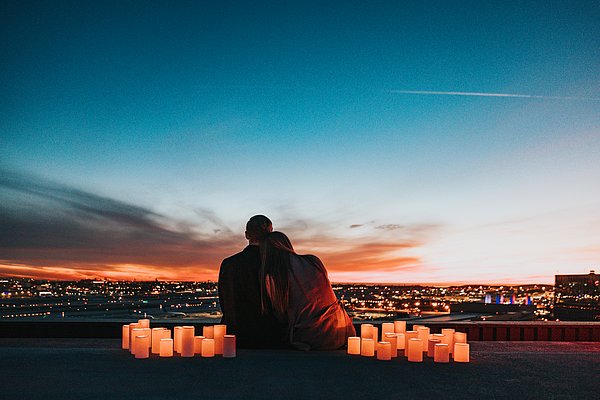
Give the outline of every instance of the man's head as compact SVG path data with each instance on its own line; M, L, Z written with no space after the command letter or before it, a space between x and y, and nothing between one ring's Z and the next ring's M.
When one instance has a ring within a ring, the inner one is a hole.
M269 233L273 231L272 223L270 219L263 215L255 215L249 219L246 225L245 237L248 239L250 244L259 244L260 240Z

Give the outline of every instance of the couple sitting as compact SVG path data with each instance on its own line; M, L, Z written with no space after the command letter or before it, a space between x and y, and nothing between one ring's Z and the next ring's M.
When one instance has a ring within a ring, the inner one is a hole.
M223 315L221 323L226 324L228 332L236 334L239 347L292 347L303 350L315 349L322 350L338 349L346 344L347 337L356 335L351 320L336 298L328 279L326 269L316 256L296 254L288 237L280 232L273 232L271 221L266 216L256 215L247 222L245 235L250 243L243 251L224 260L221 264L218 283L220 303Z

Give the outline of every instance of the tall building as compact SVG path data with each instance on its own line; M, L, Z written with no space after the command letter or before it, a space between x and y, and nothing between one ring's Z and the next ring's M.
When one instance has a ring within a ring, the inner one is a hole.
M566 320L595 321L600 321L600 276L592 270L589 274L575 275L555 275L555 284L554 315L556 319Z

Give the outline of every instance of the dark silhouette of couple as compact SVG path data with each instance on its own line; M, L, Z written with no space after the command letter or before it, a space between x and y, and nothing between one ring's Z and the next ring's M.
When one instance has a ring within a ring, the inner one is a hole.
M250 243L243 251L225 259L221 264L218 283L220 303L223 315L221 323L227 325L228 332L237 335L238 346L251 348L264 347L291 347L302 350L325 350L338 349L346 344L347 337L356 335L351 320L335 296L323 264L315 255L297 255L288 237L282 232L273 231L272 222L264 215L255 215L247 222L245 235Z

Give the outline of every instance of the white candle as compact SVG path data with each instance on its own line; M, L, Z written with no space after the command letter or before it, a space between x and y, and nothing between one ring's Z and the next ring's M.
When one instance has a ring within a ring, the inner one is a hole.
M449 361L449 353L448 344L444 343L437 343L434 347L434 362L439 363L448 363Z
M137 335L135 338L135 358L138 359L149 358L149 351L150 335Z
M361 351L361 341L360 337L349 337L348 340L348 354L355 355L360 355Z
M467 334L463 332L455 332L454 335L454 343L467 343Z
M130 351L132 355L133 353L132 344L133 340L134 342L133 329L139 328L142 328L140 324L138 323L132 323L130 324L129 325L129 344L128 348Z
M442 331L440 332L446 336L442 342L448 344L449 348L449 353L452 354L454 345L454 336L455 330L453 329L448 328L440 330Z
M397 335L394 333L386 333L382 339L386 342L390 342L391 346L391 351L390 353L392 358L396 358L397 356Z
M417 337L422 340L423 348L423 352L427 352L428 350L428 341L430 332L430 328L424 326L420 326L417 331L418 335Z
M389 342L379 342L377 346L377 359L380 360L391 360L391 343Z
M397 350L404 350L405 348L405 341L406 341L405 337L405 333L397 333Z
M130 353L135 355L135 348L136 337L144 334L144 328L134 328L131 330L130 337Z
M374 356L374 350L375 352L374 345L375 343L373 339L363 338L365 339L361 339L361 355L364 356L370 357Z
M183 326L181 337L181 353L180 351L182 357L194 357L194 338L195 330L194 326Z
M183 330L183 326L176 326L174 329L174 351L178 353L181 353L181 335Z
M154 354L158 354L160 351L160 341L163 337L163 331L167 329L165 328L152 328L151 333L152 337L151 342L152 340L152 345L151 352Z
M465 343L455 343L454 348L454 353L453 357L455 362L461 362L468 363L469 361L469 344Z
M168 338L164 338L160 340L160 349L159 353L160 357L172 357L173 355L173 339Z
M388 323L388 322L382 324L381 331L382 339L386 338L385 337L385 334L390 333L395 333L394 324L393 322Z
M423 347L422 340L417 338L413 338L408 341L408 361L413 362L423 362L423 353L422 349Z
M206 338L202 340L202 351L201 356L204 357L214 357L215 353L214 348L214 339L210 339Z
M201 354L202 350L202 341L204 338L204 336L195 336L194 339L194 353L197 354Z
M435 351L435 345L442 342L440 341L442 340L435 338L433 338L428 340L428 349L427 356L430 357L434 357Z
M360 335L361 339L373 339L373 325L371 324L361 324L361 328L360 332L361 336Z
M204 326L203 329L203 336L208 339L214 339L214 326Z
M224 337L226 333L226 325L215 325L214 328L215 351L215 354L223 354L223 345Z
M405 333L406 331L406 321L394 321L394 332L397 333Z
M224 335L223 340L223 357L226 358L232 358L236 357L236 336L234 335Z
M141 326L143 328L149 328L150 326L150 320L148 319L141 319L137 321Z
M414 338L418 338L417 333L416 331L406 331L405 333L405 337L404 356L407 357L408 357L408 352L409 350L408 345L410 340Z
M130 331L129 330L129 325L123 325L122 328L122 349L129 349L129 340L130 342L129 335Z

